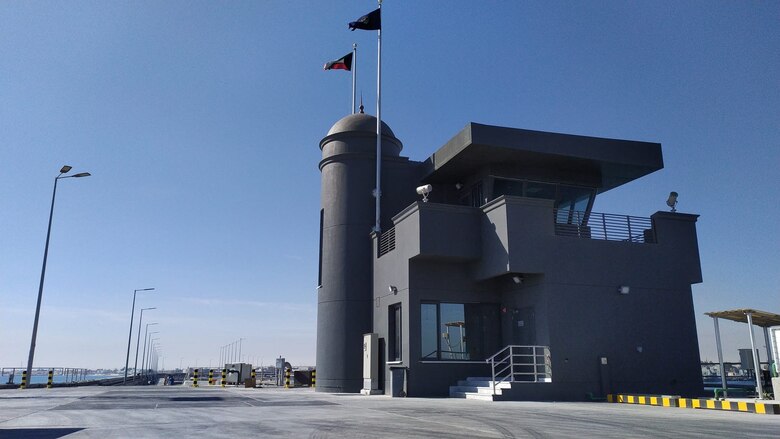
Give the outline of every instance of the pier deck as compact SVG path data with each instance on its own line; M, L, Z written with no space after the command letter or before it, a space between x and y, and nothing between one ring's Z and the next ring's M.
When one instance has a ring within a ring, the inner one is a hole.
M780 430L780 416L758 416L746 413L700 410L673 410L649 406L600 403L483 402L460 399L396 398L350 394L316 394L312 389L242 388L156 386L112 388L98 387L10 390L0 390L0 438L66 438L251 437L381 438L418 437L452 438L589 437L621 438L628 437L770 437Z

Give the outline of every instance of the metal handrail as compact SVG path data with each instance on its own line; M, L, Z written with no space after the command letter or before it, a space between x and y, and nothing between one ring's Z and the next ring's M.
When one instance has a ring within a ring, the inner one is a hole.
M553 218L555 222L555 234L559 236L575 237L588 239L618 241L641 243L650 243L655 242L653 225L650 218L633 216L590 212L574 211L562 209L554 209Z
M508 345L484 361L491 364L491 384L494 396L496 393L496 387L498 383L519 381L515 378L526 376L533 376L533 382L552 382L552 374L550 358L550 350L548 346L528 345ZM518 372L515 367L533 367L533 372Z
M84 368L58 367L41 367L37 366L32 368L33 376L47 376L50 370L53 376L60 377L64 377L57 382L67 383L73 383L87 381L87 376L94 374L95 370ZM19 372L26 371L26 367L0 367L0 384L15 384L16 380L20 380L22 376ZM28 378L28 383L32 383L32 376ZM3 377L8 376L7 380Z

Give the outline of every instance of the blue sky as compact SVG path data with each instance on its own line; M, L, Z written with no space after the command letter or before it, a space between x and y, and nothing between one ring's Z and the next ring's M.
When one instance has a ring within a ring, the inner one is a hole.
M320 140L336 120L349 113L351 76L343 71L322 72L323 62L341 57L358 43L358 84L368 112L375 113L376 32L349 32L346 24L376 7L374 1L287 2L279 1L4 1L0 8L0 366L26 365L53 181L64 163L94 176L59 182L35 363L42 366L120 367L124 362L133 289L155 287L157 291L139 294L137 307L158 307L144 314L145 322L157 322L165 366L217 364L221 346L243 337L243 353L253 362L268 364L281 354L294 364L313 364L315 349ZM389 0L383 4L383 118L404 143L403 155L422 161L469 122L662 143L665 169L599 197L595 211L645 216L664 209L668 192L679 191L679 211L700 214L698 229L704 282L693 287L703 358L715 359L712 323L703 312L748 307L780 313L779 236L780 122L780 3L751 1L601 2L400 2ZM749 346L745 325L722 323L726 359L737 359L737 348Z

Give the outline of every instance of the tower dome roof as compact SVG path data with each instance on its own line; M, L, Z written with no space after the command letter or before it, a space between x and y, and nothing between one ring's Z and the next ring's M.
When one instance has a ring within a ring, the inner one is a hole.
M354 132L359 132L376 133L376 117L363 113L356 113L344 117L335 123L328 132L328 136L339 133ZM396 138L395 134L385 122L382 122L382 135Z

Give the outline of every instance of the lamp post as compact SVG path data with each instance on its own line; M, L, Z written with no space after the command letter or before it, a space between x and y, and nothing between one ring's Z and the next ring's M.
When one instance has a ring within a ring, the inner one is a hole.
M57 183L59 179L66 178L78 178L91 176L88 172L79 173L71 176L62 176L69 172L73 167L66 165L61 168L60 173L55 179L49 219L41 274L32 334L27 367L27 377L31 382L32 376L32 369L36 342L42 296L50 237L54 206L55 202Z
M149 354L148 358L145 354L143 361L142 359L142 369L147 370L148 370L149 361L148 361L151 356L151 348L152 350L151 339L153 334L157 334L160 332L158 331L148 332L148 339L145 335L145 348L147 343L147 338L149 341Z
M134 370L134 377L137 373L137 365L138 355L140 343L140 331L142 323L143 316L143 312L146 310L153 310L157 308L155 307L152 307L148 308L142 308L140 312L139 323L138 327L137 340L137 345L135 357Z
M136 297L137 291L151 291L156 288L147 288L143 289L134 289L133 301L131 311L131 316L129 333L128 340L126 359L125 371L124 373L123 384L126 382L128 370L129 362L129 356L130 348L132 333L132 326L134 315L134 308Z
M155 341L159 340L159 338L152 338L154 339L150 339L150 350L149 365L149 369L154 369L154 362L152 361L156 361L156 353L157 355Z
M145 328L145 332L144 341L145 341L142 355L142 370L144 371L146 370L144 366L145 366L146 353L147 341L148 330L148 326L152 325L156 325L159 323L155 322L154 323L150 323L146 324Z

